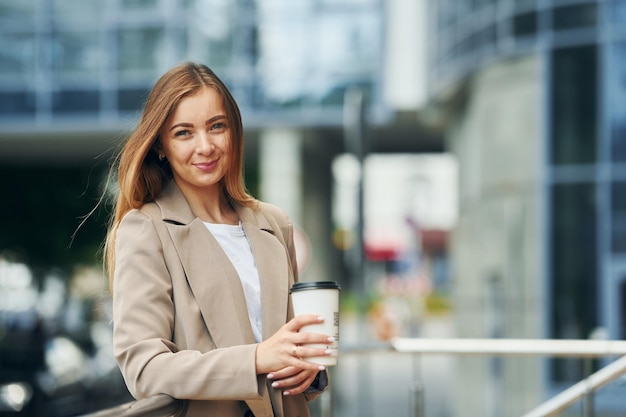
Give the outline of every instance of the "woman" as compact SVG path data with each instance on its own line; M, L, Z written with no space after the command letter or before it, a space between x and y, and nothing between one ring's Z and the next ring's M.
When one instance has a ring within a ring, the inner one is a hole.
M254 199L246 192L243 181L243 129L238 106L221 80L207 66L186 63L173 68L159 79L148 97L141 120L121 151L117 168L119 193L105 248L113 299L114 351L129 391L138 399L160 394L188 400L186 416L309 416L307 401L319 395L328 386L325 368L306 361L306 357L331 354L327 350L308 347L302 344L332 342L332 337L299 331L302 326L322 321L314 315L303 315L293 318L288 293L290 286L297 280L292 225L282 210Z

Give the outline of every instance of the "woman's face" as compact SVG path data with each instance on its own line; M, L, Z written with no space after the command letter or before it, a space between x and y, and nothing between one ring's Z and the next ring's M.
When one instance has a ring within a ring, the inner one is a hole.
M183 191L196 192L206 191L207 188L218 187L219 182L223 179L230 165L231 153L231 126L224 108L221 96L212 88L205 88L198 92L181 100L175 110L168 118L160 130L161 146L161 151L167 159L171 167L175 181Z

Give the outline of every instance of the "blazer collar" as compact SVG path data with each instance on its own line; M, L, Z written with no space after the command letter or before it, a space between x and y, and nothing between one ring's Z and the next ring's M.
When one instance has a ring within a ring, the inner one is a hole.
M197 217L192 211L184 195L174 180L172 180L163 188L156 201L161 210L162 220L187 225L194 221Z
M177 223L187 225L198 218L192 211L184 195L174 180L171 180L164 188L158 198L157 203L161 209L163 220ZM250 225L273 234L276 232L265 216L261 214L258 210L254 210L248 207L244 207L239 205L235 205L235 210L239 218L242 223L249 223Z
M164 189L157 200L161 212L186 273L189 284L199 305L205 322L217 346L224 347L254 342L241 282L236 271L219 244L197 216L193 213L184 196L175 182L171 181ZM281 230L276 230L261 211L236 205L235 209L241 222L253 252L260 280L262 305L263 339L267 338L276 332L285 322L288 316L289 264L285 247L274 235ZM235 333L233 329L242 329Z

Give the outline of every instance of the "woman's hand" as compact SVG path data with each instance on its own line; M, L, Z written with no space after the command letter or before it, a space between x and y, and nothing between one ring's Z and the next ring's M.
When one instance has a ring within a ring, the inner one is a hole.
M313 344L328 344L335 340L331 336L299 331L303 326L321 323L324 319L315 315L306 314L297 316L284 325L272 336L258 345L256 352L256 369L258 374L269 373L268 378L274 380L272 387L286 389L285 395L291 395L303 392L313 381L318 372L325 369L324 366L306 361L306 357L330 355L331 351L323 348L316 348L302 345Z
M267 378L273 380L272 388L283 389L283 395L295 395L303 392L312 384L320 369L312 371L307 369L303 370L290 366L279 371L273 372L267 375Z

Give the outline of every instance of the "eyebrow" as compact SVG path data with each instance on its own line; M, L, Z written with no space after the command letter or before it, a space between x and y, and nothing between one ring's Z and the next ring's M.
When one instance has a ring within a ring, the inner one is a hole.
M205 122L205 125L208 125L218 120L225 119L227 119L227 116L223 114L219 114L209 119ZM169 130L171 131L178 127L193 127L193 123L183 122L179 122L181 123L177 123L170 128Z

